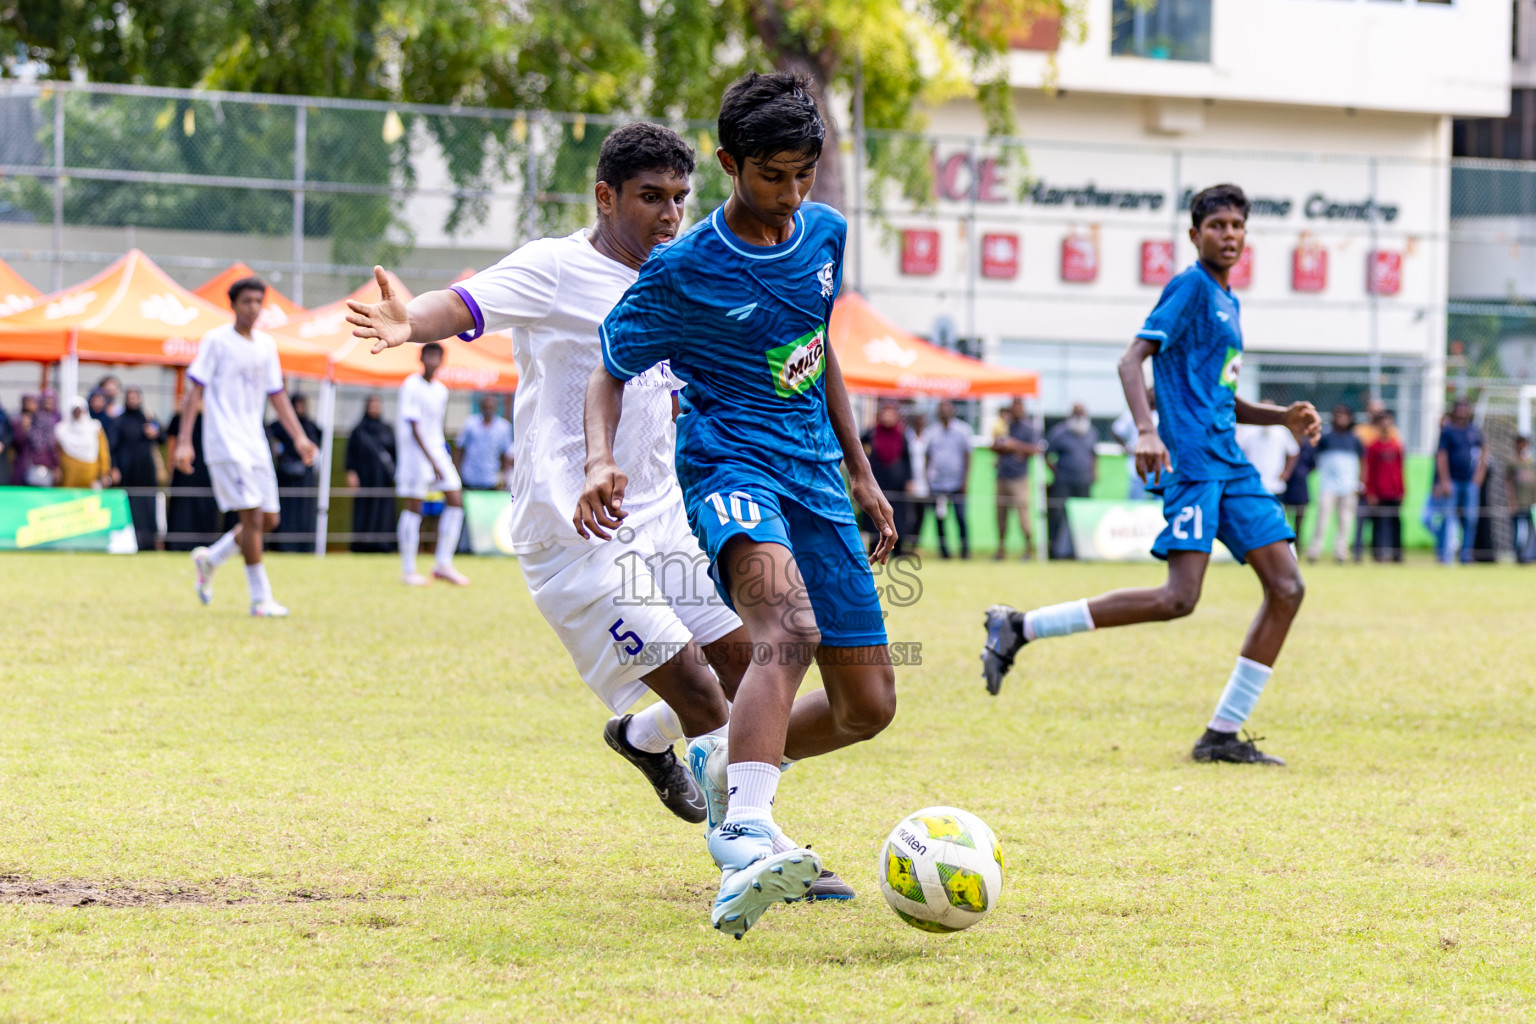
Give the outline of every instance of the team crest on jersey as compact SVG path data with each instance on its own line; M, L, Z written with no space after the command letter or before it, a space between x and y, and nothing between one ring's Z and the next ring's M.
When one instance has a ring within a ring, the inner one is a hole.
M1219 380L1221 385L1235 392L1242 365L1242 351L1236 348L1229 347L1226 354L1226 358L1222 368Z
M836 268L835 261L828 260L817 273L817 278L821 285L821 293L824 298L831 298L835 288L835 272Z
M791 343L766 351L766 357L776 393L781 397L789 398L806 391L823 375L825 362L825 325L819 325L814 329Z

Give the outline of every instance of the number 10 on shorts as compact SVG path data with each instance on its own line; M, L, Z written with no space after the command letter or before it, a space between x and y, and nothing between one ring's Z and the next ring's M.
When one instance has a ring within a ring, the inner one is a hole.
M737 490L730 493L727 500L718 492L711 493L705 500L712 506L722 526L734 521L750 530L761 522L761 513L758 504L747 492Z
M1188 527L1192 520L1193 528L1193 537L1198 540L1203 539L1203 509L1199 506L1184 506L1172 520L1171 529L1173 537L1180 540L1189 539L1190 535Z

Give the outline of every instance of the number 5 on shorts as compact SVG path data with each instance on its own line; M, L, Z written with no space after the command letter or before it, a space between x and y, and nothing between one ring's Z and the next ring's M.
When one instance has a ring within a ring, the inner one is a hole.
M622 644L629 643L634 645L624 648L625 655L635 656L643 649L644 643L634 631L629 630L619 633L624 621L621 617L610 626L610 633L616 643Z

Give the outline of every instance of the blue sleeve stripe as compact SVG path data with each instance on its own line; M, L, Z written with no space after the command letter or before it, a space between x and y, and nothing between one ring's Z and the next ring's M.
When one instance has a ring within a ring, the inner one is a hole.
M1152 340L1162 342L1166 341L1168 337L1165 331L1143 328L1137 332L1136 337L1141 339Z
M606 368L610 374L619 379L627 381L638 375L638 371L632 371L622 366L612 354L611 341L605 323L599 326L599 332L604 363Z
M458 295L464 302L472 315L475 325L473 330L459 334L459 338L467 342L471 342L482 336L485 330L485 323L482 311L473 297L467 290L457 285L451 285L450 289Z

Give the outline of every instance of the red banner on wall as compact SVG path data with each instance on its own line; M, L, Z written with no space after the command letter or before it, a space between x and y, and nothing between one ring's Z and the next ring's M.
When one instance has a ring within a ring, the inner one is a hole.
M1369 253L1368 260L1367 289L1370 293L1385 296L1395 295L1400 291L1402 280L1402 254L1394 251L1378 250Z
M901 273L909 275L933 275L939 270L940 240L939 231L931 229L908 229L901 232Z
M981 270L983 278L996 279L1012 279L1017 276L1020 266L1020 240L1017 234L984 234L981 241L982 259Z
M1253 247L1245 245L1238 261L1230 271L1228 285L1231 290L1241 290L1250 287L1252 283L1253 265Z
M1292 283L1293 291L1311 293L1321 292L1326 289L1328 276L1328 251L1317 245L1304 243L1293 250Z
M1165 239L1143 241L1141 248L1140 278L1142 285L1166 285L1174 273L1174 242Z
M1096 280L1099 265L1097 240L1091 235L1072 235L1062 239L1061 276L1063 281L1086 283Z

